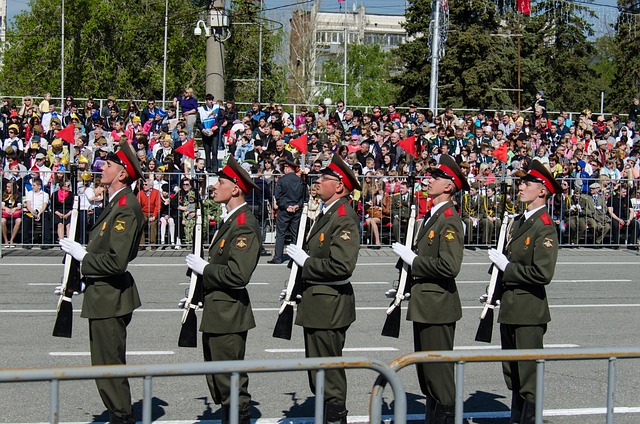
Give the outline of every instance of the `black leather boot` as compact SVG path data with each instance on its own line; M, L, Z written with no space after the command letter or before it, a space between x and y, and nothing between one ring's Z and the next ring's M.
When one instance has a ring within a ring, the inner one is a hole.
M429 395L426 395L425 412L425 424L433 424L437 402L434 398Z
M520 420L520 424L535 424L535 402L530 402L525 400L522 411Z
M436 424L455 424L455 406L447 406L439 404L436 404L433 422L431 423Z
M247 408L239 412L239 424L250 424L251 420L251 415L250 408Z
M510 420L510 424L519 424L521 418L523 406L525 401L518 392L512 391L511 414Z
M230 422L230 409L229 405L222 405L221 410L221 423L224 424L229 424Z
M135 424L136 422L135 414L133 413L123 416L119 416L113 413L110 413L110 424Z
M335 404L327 403L325 405L325 409L324 424L347 424L347 418L348 410L346 410L346 406L343 404Z

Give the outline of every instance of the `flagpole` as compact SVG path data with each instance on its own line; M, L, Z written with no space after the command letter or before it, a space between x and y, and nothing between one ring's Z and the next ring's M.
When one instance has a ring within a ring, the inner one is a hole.
M521 38L520 17L521 13L518 11L518 23L517 46L517 69L518 87L517 85L518 91L518 113L521 109Z

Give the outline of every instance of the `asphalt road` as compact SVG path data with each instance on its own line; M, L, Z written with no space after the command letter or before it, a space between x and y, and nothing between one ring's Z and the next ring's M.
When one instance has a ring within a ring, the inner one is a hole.
M628 250L563 249L560 255L553 282L548 288L552 317L544 343L553 347L607 347L640 346L640 256ZM87 323L76 314L72 339L62 339L51 337L57 299L51 294L62 273L61 256L36 251L13 253L0 260L0 330L3 338L0 368L22 368L89 365ZM187 288L183 252L146 252L131 264L130 269L138 285L144 305L134 313L128 337L129 364L147 364L197 362L203 360L200 349L177 348L181 312L175 307ZM353 279L357 300L357 320L348 332L346 356L364 356L388 362L403 354L412 352L413 345L410 322L403 322L400 339L380 337L388 301L383 295L397 275L394 256L390 250L374 251L363 249ZM606 361L548 362L545 375L545 423L602 423L606 419L598 409L606 405ZM289 275L285 265L269 265L264 257L255 273L249 288L258 327L249 332L247 359L299 358L304 357L302 331L296 326L291 342L271 338L279 304L278 295ZM250 377L250 390L254 399L253 416L263 422L312 422L314 399L308 388L305 372L255 374ZM211 404L204 377L154 378L153 420L180 422L219 420L218 408ZM470 422L505 423L510 397L502 379L500 363L468 364L465 371L465 413L472 418ZM458 281L463 307L463 318L457 326L456 345L460 349L487 348L486 344L474 342L474 338L481 307L477 300L488 282L486 251L467 251ZM47 383L0 383L0 423L48 422L49 392ZM108 417L92 381L61 382L61 422L105 422ZM620 360L617 366L616 407L624 408L616 416L616 423L640 423L640 376L637 360ZM350 422L366 421L370 391L376 374L366 370L348 370ZM399 372L407 391L410 417L418 419L423 410L423 401L413 367ZM136 411L141 416L142 381L131 380ZM384 415L389 413L393 398L387 389ZM500 347L496 330L492 346ZM80 299L76 299L75 310L80 310Z

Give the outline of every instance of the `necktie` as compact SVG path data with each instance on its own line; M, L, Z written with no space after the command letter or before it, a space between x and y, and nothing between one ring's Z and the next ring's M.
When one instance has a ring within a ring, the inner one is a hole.
M425 226L427 222L430 218L432 214L430 209L425 215L423 219L423 221L422 225Z
M593 196L594 203L597 208L598 206L598 198L597 196Z

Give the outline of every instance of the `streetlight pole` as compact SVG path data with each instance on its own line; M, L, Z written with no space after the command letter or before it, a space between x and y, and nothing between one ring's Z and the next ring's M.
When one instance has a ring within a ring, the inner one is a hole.
M344 82L343 91L343 100L346 109L347 101L347 54L348 32L348 3L349 2L345 1L345 18L344 25L345 23L344 34L344 43L343 74L343 84Z
M215 99L224 99L224 51L222 23L225 7L224 0L214 0L208 11L208 20L207 25L211 27L212 31L211 36L207 37L206 46L206 75L205 84L206 92L212 94Z
M165 15L164 38L163 63L163 77L162 100L162 110L165 106L166 94L166 81L167 59L167 50L168 28L168 0L165 0Z
M263 47L263 16L262 16L264 8L264 1L260 1L260 15L259 20L260 18L259 37L259 56L258 61L259 59L258 68L258 91L257 98L259 103L261 103L262 85L262 63L263 57L262 59Z
M61 27L61 91L60 89L61 95L61 111L64 111L64 78L65 74L64 69L64 59L65 37L65 0L62 0Z
M430 85L429 108L435 115L437 114L438 100L438 77L439 55L440 27L440 11L441 5L439 0L434 0L433 4L434 10L434 22L432 35L431 54L431 78Z

